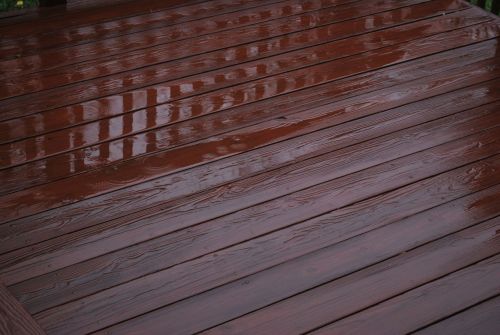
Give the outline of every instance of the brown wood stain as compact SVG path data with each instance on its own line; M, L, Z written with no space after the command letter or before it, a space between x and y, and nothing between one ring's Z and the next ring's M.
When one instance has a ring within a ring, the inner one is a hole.
M498 334L500 196L500 20L462 0L217 0L165 1L91 0L70 6L49 8L0 19L0 282L0 332L8 334L403 334L455 334L463 331Z

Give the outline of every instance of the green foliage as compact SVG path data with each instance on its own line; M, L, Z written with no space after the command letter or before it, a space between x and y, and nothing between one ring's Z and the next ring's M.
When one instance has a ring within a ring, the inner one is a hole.
M0 0L0 11L4 11L18 9L33 7L38 6L39 4L39 0Z
M491 11L493 2L493 0L486 0L486 3L484 9L489 10L487 11ZM470 2L475 5L478 5L478 0L471 0L468 2Z

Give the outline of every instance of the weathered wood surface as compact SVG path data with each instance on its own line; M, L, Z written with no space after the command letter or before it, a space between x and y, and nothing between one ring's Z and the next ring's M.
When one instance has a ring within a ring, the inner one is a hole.
M21 333L74 334L218 334L391 333L453 334L473 329L479 334L498 334L500 179L500 20L462 0L280 0L143 1L111 0L98 6L64 11L56 7L0 21L0 275L2 294L2 332L15 333L22 317L28 320Z
M0 281L0 333L3 335L44 335L45 333L32 317L21 305L17 299L8 291L4 285Z
M472 333L480 335L493 335L497 333L500 325L500 296L496 297L481 303L479 305L471 307L448 318L437 322L437 323L420 330L415 333L421 335L428 334L428 335L435 334L445 335L452 334L470 334Z

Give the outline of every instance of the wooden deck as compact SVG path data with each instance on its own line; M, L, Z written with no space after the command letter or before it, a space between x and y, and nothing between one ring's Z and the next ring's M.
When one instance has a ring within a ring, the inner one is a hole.
M0 334L286 334L435 334L500 335L500 19L461 0L297 0L127 1L109 0L95 8L89 5L66 10L56 7L0 20L0 291Z

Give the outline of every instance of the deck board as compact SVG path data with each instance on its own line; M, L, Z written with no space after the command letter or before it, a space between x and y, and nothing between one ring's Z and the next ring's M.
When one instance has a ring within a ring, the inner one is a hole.
M0 50L8 54L1 53L2 57L16 55L23 55L48 48L54 48L86 43L115 36L119 36L145 30L149 28L159 28L177 23L186 22L216 15L225 12L237 11L246 7L254 7L262 3L279 2L271 0L221 0L205 2L201 0L171 0L167 1L149 0L144 0L139 3L132 1L123 2L119 6L113 5L106 8L90 8L86 10L48 18L41 18L32 22L26 22L2 27L0 30L6 41Z
M84 85L98 85L98 90L89 92L88 99L97 93L102 96L108 93L117 93L120 88L118 79L134 77L134 86L144 89L144 83L151 85L156 82L161 82L163 78L171 80L177 76L181 77L203 72L203 70L214 70L222 65L226 67L232 63L242 66L248 66L244 62L284 53L289 56L288 52L326 43L351 36L361 35L367 32L377 31L383 28L393 27L406 23L437 16L441 13L449 13L466 8L462 3L432 3L424 2L408 15L400 15L405 12L405 7L389 12L379 12L370 17L374 20L372 25L365 24L368 19L366 16L345 21L320 25L300 31L279 36L266 40L211 52L207 55L188 56L189 62L185 58L181 61L171 61L167 64L149 66L145 69L132 70L107 76L101 79L93 79L85 83L75 84L79 81L84 80L89 73L83 72L76 76L72 67L67 70L59 69L49 76L27 75L24 83L11 80L5 80L5 87L0 91L3 97L15 96L19 95L69 84L74 84L67 89L72 89L72 94L85 102L85 96L77 96L75 88L81 88L90 87ZM228 57L231 53L238 54L238 58L233 57L230 64ZM259 49L259 53L251 52L251 49L256 47ZM171 64L167 73L164 66ZM250 79L250 71L246 78ZM127 86L130 92L130 82ZM154 89L150 85L147 89ZM436 9L441 9L437 14ZM118 83L111 85L113 81ZM38 97L31 94L33 98Z
M31 333L64 334L345 334L456 333L456 329L475 329L483 334L497 333L500 256L500 19L461 0L216 0L187 2L148 0L142 3L119 0L72 10L46 9L0 22L0 276L9 305L0 300L4 311L15 305L32 326ZM7 313L1 324L19 324L17 317Z
M481 335L492 335L498 332L500 311L500 297L496 297L469 308L427 327L416 332L416 334L444 334L442 335L472 332Z
M183 203L184 208L191 208L190 216L201 216L202 208L209 206L212 211L218 210L217 215L245 208L246 206L257 205L250 208L255 213L259 203L266 200L277 199L291 191L299 191L350 174L386 161L394 159L473 133L479 128L487 129L498 122L498 115L490 113L498 109L498 103L483 111L477 109L439 120L433 124L426 124L407 131L402 131L361 144L309 159L300 163L282 168L234 183L230 187L245 191L236 193L224 188L223 193L233 193L233 196L226 196L222 204L218 198L222 190L203 194L205 200L195 198L195 203L202 203L198 208L191 205L192 201ZM81 230L66 238L66 247L58 253L64 255L65 265L70 265L71 254L81 260L85 257L97 256L99 252L116 250L133 240L137 243L153 237L151 233L145 235L139 230L146 226L155 227L155 235L168 232L160 226L162 221L166 217L165 213L153 220L149 219L136 222L125 230L115 229L111 236L107 230L102 235L94 231L90 237L79 241L74 241L85 236ZM29 258L36 264L25 266L26 272L32 275L37 272L36 267L44 266L44 262L36 256L42 249L46 259L50 242L19 251L2 255L0 261L4 266L4 274L8 279L9 263L16 263L19 268L24 253L29 253ZM246 229L229 226L226 219L222 224L216 222L210 222L198 232L199 227L193 227L189 235L201 236L216 245L210 233L219 235L221 231L234 231L234 239ZM385 151L376 159L366 160L366 156L378 151ZM171 240L175 235L165 241L166 247L178 249ZM187 217L179 228L185 228L197 222L189 222ZM424 141L418 140L423 132L430 134ZM55 270L57 261L51 260L51 270ZM445 137L440 133L443 129L449 131ZM253 233L256 233L256 223L252 222ZM193 253L194 245L186 250ZM59 239L59 250L64 239ZM453 130L447 129L449 123L453 126ZM172 257L180 250L172 251ZM211 246L208 242L203 251ZM283 188L279 186L286 183L287 188ZM353 149L357 150L356 154L352 154ZM229 237L223 242L229 243ZM185 237L185 234L176 234ZM347 158L351 161L345 163ZM172 232L172 227L167 228ZM410 142L412 147L408 148Z
M461 28L468 25L473 25L490 20L473 10L469 15L461 12L447 16L425 21L425 25L421 24L409 24L397 29L389 29L371 34L366 34L334 43L324 44L317 48L308 48L302 49L298 52L289 52L279 57L266 58L266 62L247 63L243 66L228 67L222 70L198 75L178 80L162 86L166 90L172 92L179 92L177 96L170 94L170 101L185 99L191 96L213 91L252 80L279 74L312 64L326 62L359 54L381 47L399 43L433 34ZM84 146L88 143L104 142L143 131L145 127L149 132L153 126L145 124L142 128L134 124L124 133L110 133L107 137L91 138L86 139L83 135L95 129L106 127L106 123L125 123L128 119L133 120L147 118L147 111L142 110L138 113L127 114L109 119L85 124L79 127L73 127L50 133L48 140L46 136L34 137L6 145L0 145L0 159L11 167L55 155ZM26 148L36 146L37 142L46 149L42 152L34 152L32 156L26 156ZM84 141L76 145L67 140L71 137L81 137ZM187 82L194 87L188 90L181 91L181 86ZM221 75L231 79L222 82L215 79ZM157 117L155 127L161 127L163 121ZM253 74L252 70L260 68L270 69ZM45 142L49 140L58 146L52 148ZM190 104L192 99L187 99L184 104ZM420 33L423 29L422 35L411 33L416 31ZM71 97L73 92L67 92ZM241 89L246 90L246 86Z
M477 264L450 274L443 278L417 288L399 296L338 322L310 334L329 334L334 333L353 334L366 333L370 332L374 334L399 334L409 332L420 326L446 316L454 311L477 303L498 292L500 285L497 279L500 275L500 268L498 264L500 257L497 255ZM383 323L378 320L382 317L391 317L399 322L390 323L384 323L385 327L380 327ZM413 306L416 304L422 307L419 313L414 313Z
M19 302L0 281L0 332L4 335L15 335L19 334L32 335L44 335L45 333L38 324L26 310L21 305Z

